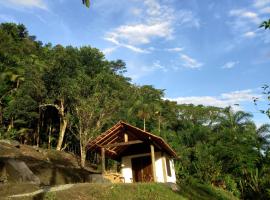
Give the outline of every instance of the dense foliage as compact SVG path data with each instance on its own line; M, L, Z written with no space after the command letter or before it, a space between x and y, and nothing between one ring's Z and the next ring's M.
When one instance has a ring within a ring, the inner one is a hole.
M252 119L251 114L240 111L235 112L229 107L224 109L215 107L211 107L188 105L181 105L163 98L163 90L156 89L149 85L139 86L132 84L129 78L123 76L126 70L125 63L120 60L109 62L99 50L88 46L79 48L70 46L64 47L60 45L43 44L30 35L24 26L8 23L0 24L0 130L1 138L12 138L26 144L41 146L45 148L55 148L59 150L67 150L72 145L77 145L80 149L82 167L86 156L85 146L88 141L120 120L123 120L161 136L176 150L180 158L176 162L176 168L179 182L185 183L196 181L205 184L211 184L222 187L235 195L244 199L262 199L269 198L270 180L270 145L268 137L270 129L269 124L257 128Z

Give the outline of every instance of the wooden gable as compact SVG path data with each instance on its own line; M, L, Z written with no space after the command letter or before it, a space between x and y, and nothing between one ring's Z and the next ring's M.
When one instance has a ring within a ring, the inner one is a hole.
M122 156L129 155L144 153L149 152L149 144L153 144L155 147L155 151L160 151L165 152L171 157L176 158L177 156L175 152L162 138L148 132L142 130L136 127L124 122L120 121L115 125L105 132L93 140L89 142L87 146L87 150L92 151L96 151L101 153L101 150L104 149L105 151L106 157L108 157L116 160L120 160Z

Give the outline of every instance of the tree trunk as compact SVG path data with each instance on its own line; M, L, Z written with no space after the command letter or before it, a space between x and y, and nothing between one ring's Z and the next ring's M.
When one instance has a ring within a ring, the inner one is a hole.
M146 121L145 116L143 120L144 122L144 131L146 131Z
M80 141L80 146L81 160L81 167L85 167L86 153L86 149L84 145L83 146L82 141Z
M58 108L58 110L60 117L60 125L59 136L56 150L61 150L62 145L65 134L66 129L68 121L65 115L64 105L64 101L63 98L60 102L60 108Z
M11 131L9 130L13 129L14 125L13 121L13 117L12 117L9 125L8 126L8 127L7 131Z
M49 126L49 130L48 139L48 149L51 149L51 135L52 129L52 125L50 122Z
M60 120L60 128L58 141L56 150L61 150L62 145L64 138L67 125L68 121L65 117L64 118Z

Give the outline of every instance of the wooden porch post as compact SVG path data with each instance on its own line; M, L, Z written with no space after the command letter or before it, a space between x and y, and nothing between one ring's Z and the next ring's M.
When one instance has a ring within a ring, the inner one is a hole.
M124 135L124 142L128 142L128 134L126 132Z
M157 182L156 177L156 169L155 160L155 156L154 145L152 144L150 145L151 153L151 158L152 164L153 178L154 182Z
M102 174L106 173L105 172L105 149L103 148L101 148L101 152L102 164Z

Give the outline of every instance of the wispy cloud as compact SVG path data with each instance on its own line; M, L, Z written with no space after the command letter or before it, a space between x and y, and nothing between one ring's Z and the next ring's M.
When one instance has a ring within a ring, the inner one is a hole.
M127 75L127 76L131 78L132 78L133 81L135 81L143 77L148 76L153 73L158 72L162 72L164 73L169 71L170 69L170 68L162 64L160 60L156 60L149 64L138 63L130 62L127 63L128 70Z
M178 47L174 47L176 48L169 48L165 49L165 51L172 52L180 52L184 50L185 49Z
M228 23L237 36L235 37L242 37L242 39L251 39L256 37L260 38L263 42L267 43L269 41L264 39L267 37L264 35L268 34L268 33L260 31L260 29L258 29L259 25L265 20L269 18L270 8L270 0L254 0L252 5L239 9L234 9L230 10L228 14L231 19Z
M110 48L106 48L101 51L106 55L109 55L114 52L117 48L118 47L108 47Z
M223 93L218 96L192 96L186 97L168 98L171 100L175 101L179 104L191 104L198 105L213 106L220 107L225 108L223 107L231 106L235 108L235 109L239 109L239 104L246 102L252 102L254 97L261 97L261 95L256 93L252 90L248 89L246 90L235 91L227 93Z
M230 69L235 67L239 62L237 61L230 61L226 63L220 68L225 69Z
M165 66L161 65L160 61L158 60L153 63L153 68L152 66L153 70L158 69L156 70L160 70L164 72L167 72L168 70Z
M248 31L249 32L245 32L243 35L243 37L248 38L252 38L256 37L256 32L254 31Z
M243 9L240 9L236 10L232 10L229 12L230 16L235 16L241 18L243 18L245 20L249 20L254 23L256 24L261 22L261 20L258 15L257 13Z
M169 23L165 22L161 22L163 23L157 23L149 25L143 24L131 25L127 25L121 26L114 30L114 31L107 34L107 38L111 38L115 40L120 41L120 40L126 43L135 45L148 44L153 37L167 38L171 36L172 31L169 26Z
M199 27L200 25L199 21L194 16L193 12L184 10L176 11L173 7L168 4L162 3L157 0L144 0L139 8L135 8L131 9L131 13L133 17L133 22L128 22L125 24L121 25L106 33L104 38L108 41L120 44L119 46L127 48L138 53L144 53L148 51L143 49L142 49L141 45L145 45L150 44L153 40L157 39L170 40L174 38L174 32L175 26L180 25L186 25L194 27ZM179 51L181 49L174 49L175 51Z
M117 46L118 47L124 47L138 53L149 53L149 51L144 49L142 49L138 47L128 44L119 42L118 40L112 37L105 37L104 39L111 42Z
M266 6L270 4L270 0L255 0L253 6L257 8L261 8Z
M122 25L107 33L105 37L106 40L112 42L117 45L127 48L138 53L144 53L148 51L140 48L137 46L148 44L150 43L152 39L159 38L168 39L172 37L173 29L172 25L172 21L174 17L174 10L168 6L162 5L155 0L145 0L142 5L146 8L143 10L138 8L134 9L132 13L136 15L140 14L144 16L144 19L139 23Z
M180 59L181 59L183 63L182 65L187 68L194 69L200 68L203 64L199 62L193 58L192 58L189 56L185 54L180 54Z
M12 6L16 7L17 6L25 8L37 8L45 10L48 10L48 8L46 4L43 0L0 0L0 3L4 5L9 6L9 7Z

